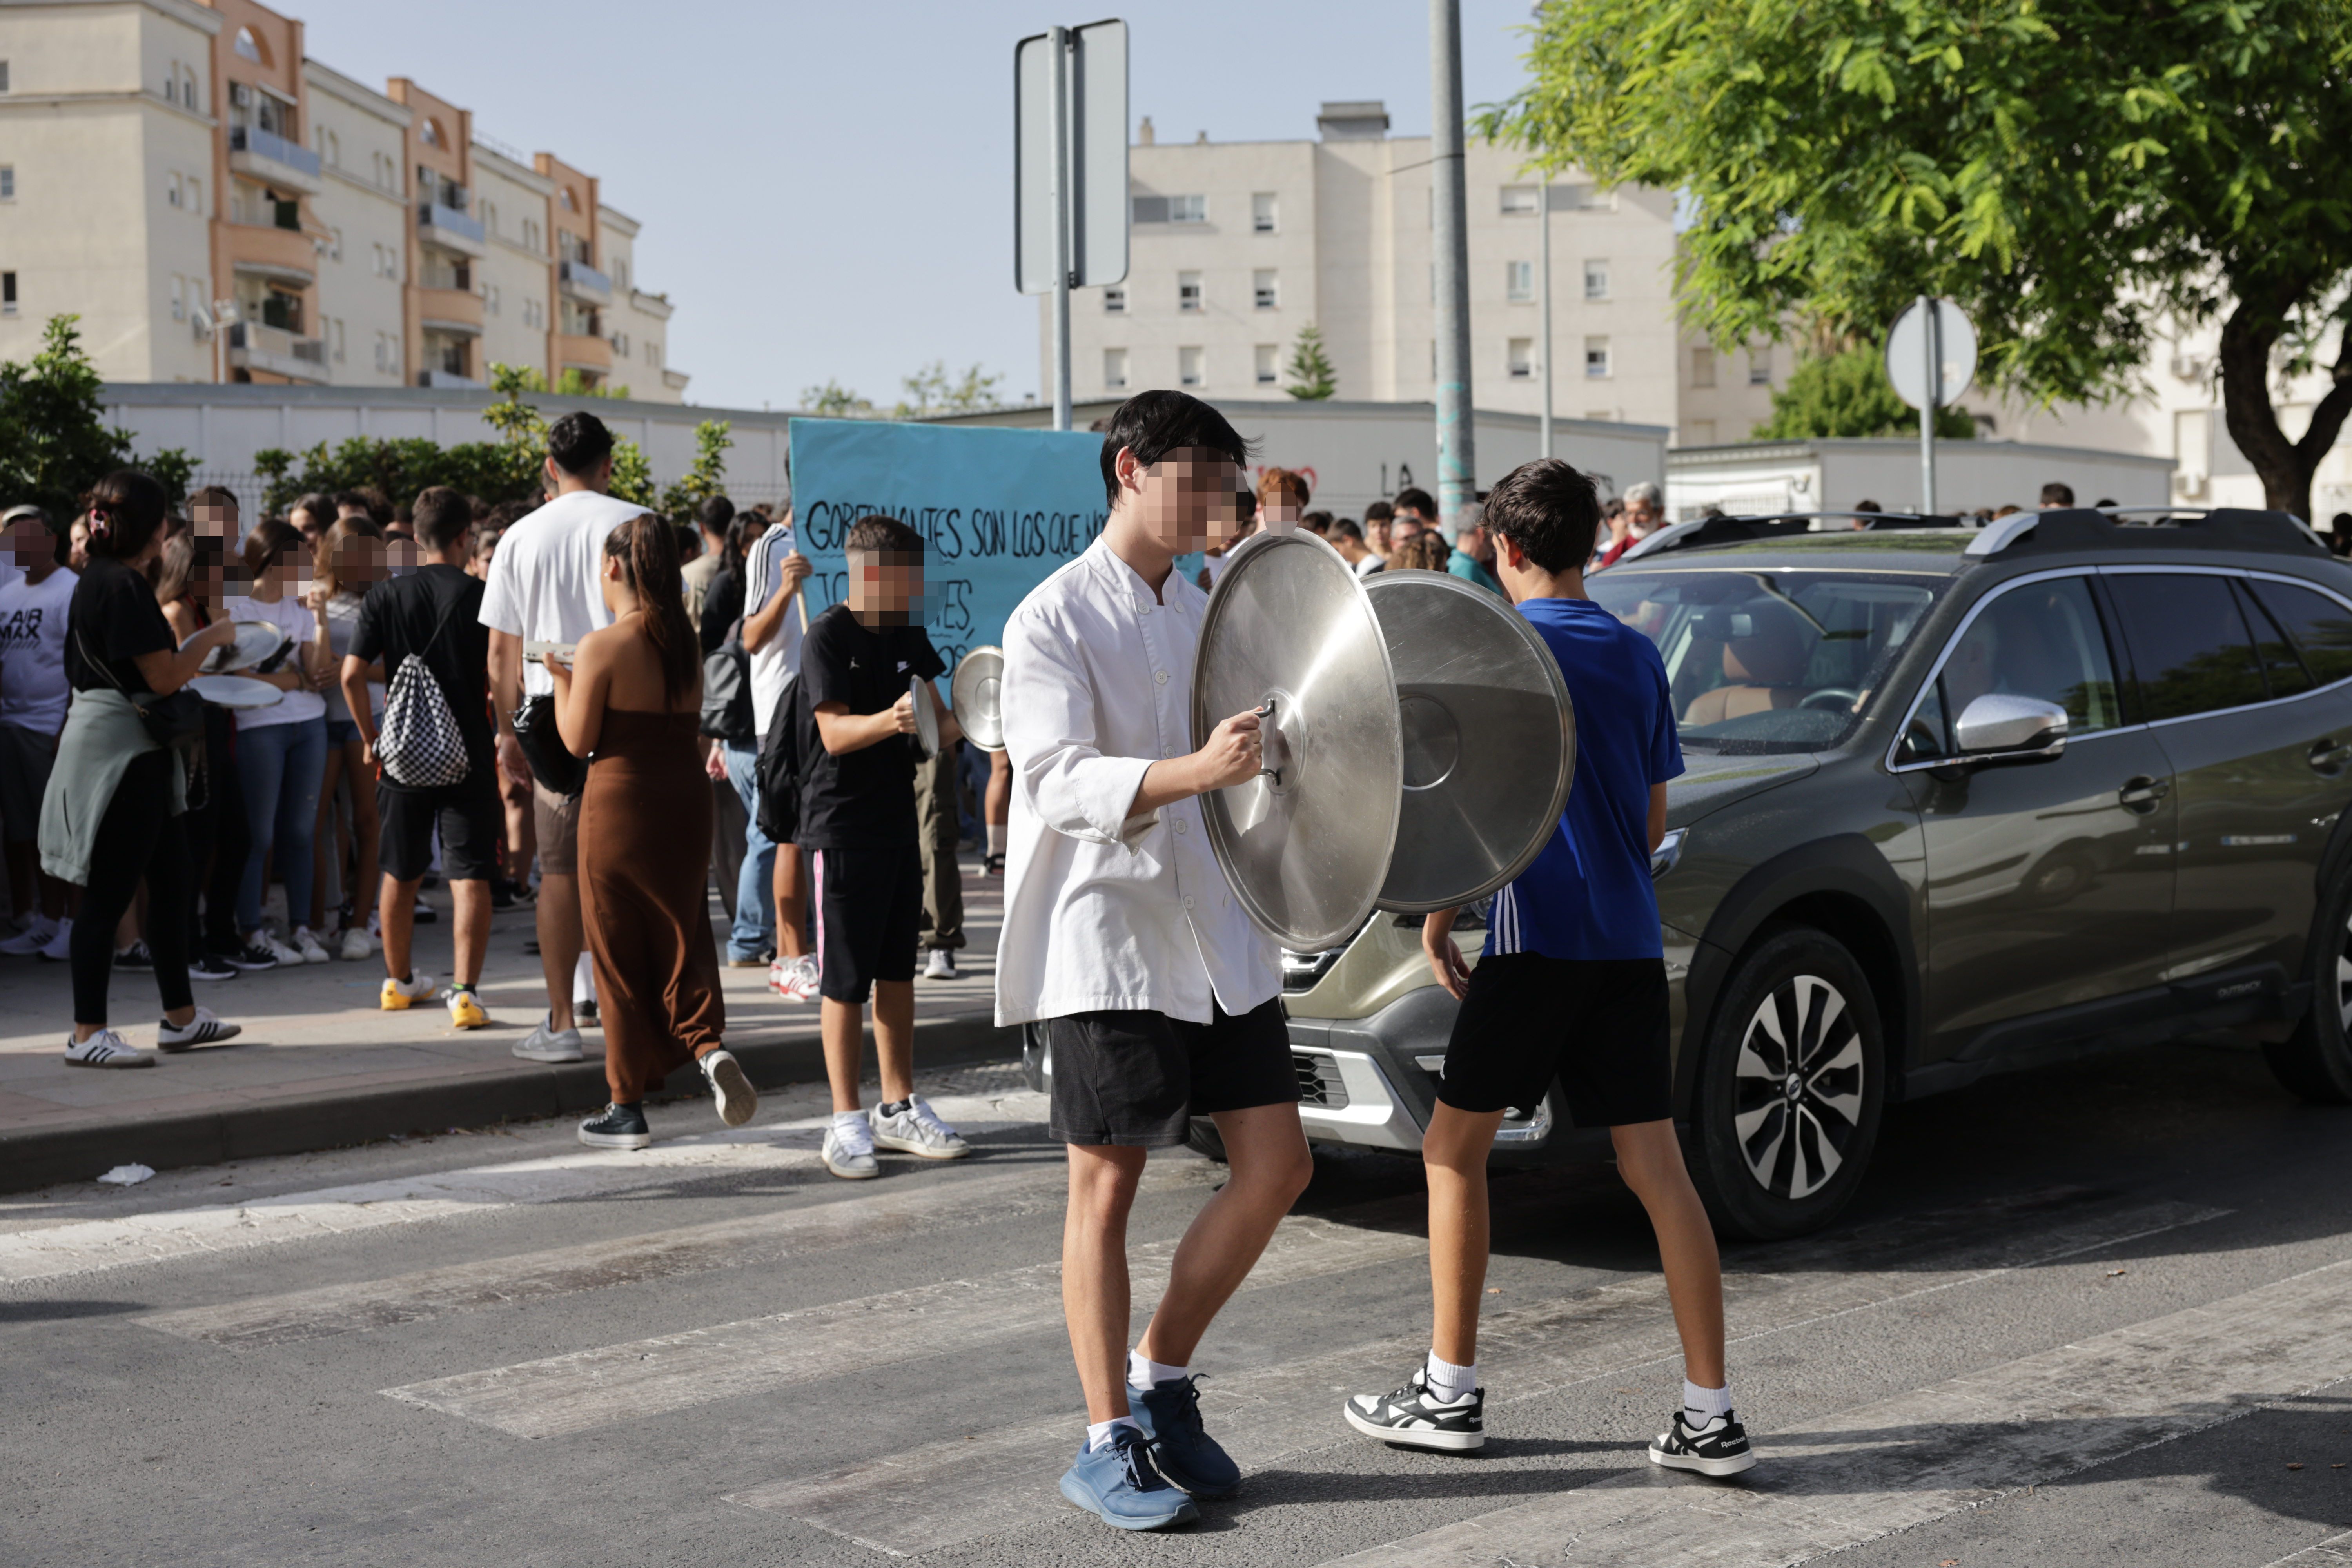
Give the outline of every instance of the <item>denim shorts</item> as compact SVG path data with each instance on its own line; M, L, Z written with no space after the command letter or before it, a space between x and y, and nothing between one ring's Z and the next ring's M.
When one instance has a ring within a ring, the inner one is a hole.
M332 749L360 742L361 735L353 720L330 718L325 721L327 740Z

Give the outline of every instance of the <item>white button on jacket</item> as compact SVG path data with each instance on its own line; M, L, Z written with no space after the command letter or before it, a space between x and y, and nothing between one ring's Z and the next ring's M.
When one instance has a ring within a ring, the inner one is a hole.
M1191 674L1206 596L1180 573L1171 573L1159 605L1139 575L1099 541L1025 597L1006 625L1001 700L1006 745L1013 770L1003 928L997 960L996 1020L1000 1026L1096 1010L1142 1009L1192 1022L1209 1022L1213 1002L1231 1016L1245 1013L1279 994L1278 947L1238 907L1200 826L1201 801L1192 797L1137 819L1128 814L1150 763L1191 752Z

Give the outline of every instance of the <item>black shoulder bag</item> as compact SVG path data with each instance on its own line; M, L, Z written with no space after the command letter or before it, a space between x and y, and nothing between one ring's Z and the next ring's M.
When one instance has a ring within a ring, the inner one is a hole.
M86 666L96 670L130 701L151 738L165 748L185 752L202 742L204 732L204 702L186 684L168 695L130 694L107 663L91 658L78 626L74 630L76 645Z
M555 693L524 695L515 710L512 724L528 763L538 783L553 794L568 798L581 794L585 784L587 763L572 752L562 741L558 725Z

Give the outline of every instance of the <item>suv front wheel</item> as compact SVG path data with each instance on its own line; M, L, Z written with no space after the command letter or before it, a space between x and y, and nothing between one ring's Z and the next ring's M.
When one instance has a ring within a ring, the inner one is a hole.
M1772 1240L1804 1234L1828 1223L1850 1200L1868 1163L1879 1128L1885 1089L1885 1046L1874 996L1858 965L1843 944L1810 927L1767 931L1740 959L1727 982L1706 1034L1690 1113L1691 1174L1717 1229L1735 1239Z
M2352 875L2339 875L2316 923L2308 962L2312 995L2304 1015L2287 1039L2265 1045L2264 1052L2274 1077L2290 1091L2315 1102L2340 1104L2352 1100Z

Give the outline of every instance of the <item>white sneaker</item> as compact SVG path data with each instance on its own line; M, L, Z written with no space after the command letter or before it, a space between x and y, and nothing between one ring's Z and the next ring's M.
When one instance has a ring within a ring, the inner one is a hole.
M819 983L817 964L814 957L806 954L794 958L779 957L771 963L769 984L771 989L786 1000L805 1002L817 997Z
M372 956L375 950L365 932L357 926L343 931L340 941L338 955L345 961L362 961Z
M717 1110L722 1122L730 1128L745 1125L757 1113L757 1093L737 1058L723 1047L709 1052L698 1058L698 1065L713 1091Z
M549 1020L545 1016L526 1038L511 1047L511 1055L525 1059L553 1063L575 1062L583 1059L583 1041L577 1027L558 1031L551 1028Z
M950 1126L940 1119L922 1097L915 1094L897 1113L886 1116L879 1102L868 1113L873 1142L879 1147L931 1159L958 1159L970 1154L970 1145Z
M248 937L248 946L259 946L271 956L279 966L297 966L309 962L302 952L265 928Z
M878 1163L875 1158L873 1139L868 1123L862 1120L849 1122L834 1121L828 1125L820 1156L830 1173L839 1178L851 1180L872 1179L881 1174Z
M0 953L14 956L32 956L40 952L57 934L58 923L37 913L32 916L20 933L0 942Z
M959 977L952 951L947 948L934 947L929 950L928 962L924 973L924 978L951 980Z
M223 1022L207 1008L198 1005L187 1025L174 1026L164 1020L159 1022L157 1040L159 1049L167 1053L182 1051L198 1046L233 1038L241 1033L241 1026Z
M68 962L70 958L70 937L74 921L70 917L58 920L48 942L38 949L39 955L44 961L58 962Z
M299 952L302 963L322 964L331 962L331 955L307 925L295 928L290 946Z
M154 1065L154 1057L132 1047L110 1028L100 1028L78 1044L68 1036L64 1058L68 1065L96 1068L146 1068Z

